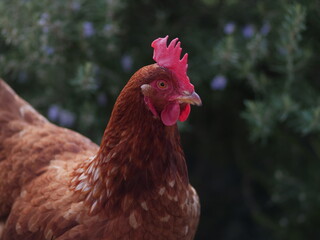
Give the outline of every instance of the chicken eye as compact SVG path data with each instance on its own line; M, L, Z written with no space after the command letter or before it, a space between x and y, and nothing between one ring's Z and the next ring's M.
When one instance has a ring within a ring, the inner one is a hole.
M157 82L157 87L162 90L169 88L168 87L168 85L166 81L161 80Z

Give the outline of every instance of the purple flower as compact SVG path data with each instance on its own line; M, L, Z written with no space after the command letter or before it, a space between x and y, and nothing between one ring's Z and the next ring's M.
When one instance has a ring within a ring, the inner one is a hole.
M38 22L39 25L42 26L46 25L49 18L49 14L47 13L42 13Z
M71 112L68 110L63 109L59 106L55 104L54 104L50 106L47 113L49 120L54 121L58 121L60 125L67 127L68 127L72 126L75 121L75 114Z
M54 52L54 48L50 46L45 46L44 45L43 50L47 55L52 55Z
M72 126L75 120L75 115L71 112L67 110L61 109L59 113L59 121L60 125L67 127L68 127Z
M247 25L243 28L242 33L245 38L249 38L253 37L253 36L255 32L254 26L250 24Z
M266 35L270 32L271 28L270 24L267 22L265 23L264 23L260 30L260 33L265 36Z
M121 59L121 64L124 71L127 72L131 71L133 62L132 57L129 55L124 55Z
M58 120L59 116L60 108L58 105L54 104L50 106L48 110L47 115L49 119L49 120L54 121Z
M83 30L83 36L86 37L90 37L94 35L95 31L94 27L92 23L93 22L84 22L82 26Z
M235 25L234 22L230 22L228 23L224 26L224 30L225 34L229 35L233 33L235 29Z
M106 105L107 101L107 98L105 93L101 93L97 96L97 100L98 104L102 106Z
M49 31L49 27L47 26L43 26L42 29L43 33L48 33Z
M211 87L211 89L216 90L221 90L225 89L225 88L227 84L227 80L225 76L221 75L219 75L215 76L212 80L210 85Z

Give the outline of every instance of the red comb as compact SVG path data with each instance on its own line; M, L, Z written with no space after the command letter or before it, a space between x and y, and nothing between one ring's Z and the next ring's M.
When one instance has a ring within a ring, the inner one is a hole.
M153 41L151 45L154 49L153 59L157 62L159 66L165 67L173 71L186 89L191 92L195 89L190 82L189 78L186 73L188 66L187 62L188 60L188 54L186 53L181 60L180 58L182 50L180 46L180 42L177 37L171 41L167 48L167 44L168 36L164 38L159 38Z

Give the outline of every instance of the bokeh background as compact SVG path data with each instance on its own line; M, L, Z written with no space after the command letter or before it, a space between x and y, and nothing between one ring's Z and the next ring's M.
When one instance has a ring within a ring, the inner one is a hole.
M183 51L189 53L189 75L203 101L201 109L194 107L188 121L179 125L188 164L191 182L201 197L202 215L196 239L207 240L215 239L219 240L320 239L320 156L320 3L316 0L300 1L278 0L261 1L253 0L180 0L173 1L131 0L0 0L0 75L24 98L43 114L56 124L73 129L99 143L116 98L130 76L142 66L153 63L151 43L154 39L168 35L172 38L179 37L182 42Z

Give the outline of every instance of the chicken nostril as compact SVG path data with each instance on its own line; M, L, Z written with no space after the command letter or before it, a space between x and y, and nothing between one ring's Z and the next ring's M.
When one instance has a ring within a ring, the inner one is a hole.
M183 94L187 96L191 95L191 92L190 92L186 90L182 92Z

